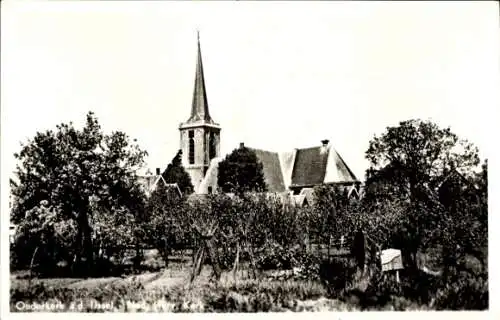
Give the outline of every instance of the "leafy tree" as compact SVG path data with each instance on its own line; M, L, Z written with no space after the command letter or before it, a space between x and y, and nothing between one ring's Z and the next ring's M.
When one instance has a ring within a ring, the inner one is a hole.
M431 122L418 120L401 121L398 126L388 128L382 135L373 137L365 154L371 165L367 173L367 197L369 201L389 200L384 206L386 208L397 199L405 201L408 205L399 206L403 209L398 211L397 222L390 231L403 250L404 260L408 262L408 267L416 269L416 252L427 240L440 238L431 234L437 234L436 230L442 231L447 229L453 220L436 198L436 190L446 176L455 171L468 172L479 163L478 152L476 148L465 140L459 139L449 128L443 129Z
M415 200L420 185L425 184L432 188L437 187L442 177L453 170L469 170L479 164L478 149L465 140L459 139L449 128L443 129L431 122L418 120L401 121L396 127L388 127L382 135L376 136L370 141L368 150L366 152L366 157L370 162L370 168L367 173L367 187L376 182L388 182L394 185L401 197Z
M147 217L142 225L142 229L144 237L143 241L157 248L164 260L168 267L168 257L172 249L178 249L191 242L189 229L189 225L186 220L183 213L186 206L185 197L181 197L170 189L166 189L164 185L160 184L157 189L153 191L147 202L146 209L148 213Z
M163 177L166 183L177 183L180 189L183 194L191 194L194 190L189 174L187 173L182 165L182 150L179 150L175 156L162 174Z
M143 157L147 154L134 144L130 144L126 135L121 132L103 133L95 115L89 111L86 121L86 125L80 130L75 129L72 123L58 125L56 131L50 130L37 133L34 138L28 141L15 156L19 162L15 171L16 179L11 184L14 202L10 220L20 226L20 230L33 231L37 229L24 227L36 224L46 235L51 233L54 238L53 229L62 229L74 222L75 229L74 239L66 244L65 251L74 256L77 263L85 258L88 266L92 265L94 254L94 241L102 236L110 237L116 228L100 224L101 220L116 221L116 226L124 224L118 217L123 217L124 211L135 218L143 211L144 195L139 185L135 172L143 163ZM124 239L125 233L115 234L116 239ZM59 233L69 232L73 229L66 229ZM131 229L125 229L126 233L132 233ZM104 220L104 215L110 216Z
M486 158L481 166L481 171L477 174L476 181L476 182L481 193L484 197L487 197L488 189L488 161Z
M231 154L227 155L225 159L219 163L218 174L218 185L223 192L232 192L241 194L245 192L255 191L260 192L268 191L264 178L263 167L262 163L258 159L256 153L252 150L243 146L234 150Z

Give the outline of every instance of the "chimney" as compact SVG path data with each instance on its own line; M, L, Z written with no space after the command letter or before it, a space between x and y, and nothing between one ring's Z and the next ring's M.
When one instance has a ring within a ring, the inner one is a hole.
M244 148L245 147L243 142L240 142L240 149Z
M329 140L326 139L321 141L322 143L321 149L320 153L323 155L326 155L328 150L328 146Z
M160 168L156 168L156 175L161 175L161 173Z

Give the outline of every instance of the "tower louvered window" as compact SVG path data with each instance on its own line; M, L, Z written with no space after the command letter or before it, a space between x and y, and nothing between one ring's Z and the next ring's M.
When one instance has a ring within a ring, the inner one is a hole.
M188 156L189 160L189 164L194 164L195 162L195 152L194 135L194 131L192 130L190 130L188 135L189 139L189 152Z
M210 160L216 157L216 141L215 134L212 132L210 132L209 139L209 158Z

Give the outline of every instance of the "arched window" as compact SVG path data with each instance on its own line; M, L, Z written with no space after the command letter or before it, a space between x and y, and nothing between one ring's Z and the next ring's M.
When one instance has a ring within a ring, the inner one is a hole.
M188 156L189 160L189 164L194 164L195 162L195 152L194 135L194 131L192 130L190 130L188 134L189 140L189 152Z
M209 158L210 160L216 157L216 138L214 132L210 132L209 139Z

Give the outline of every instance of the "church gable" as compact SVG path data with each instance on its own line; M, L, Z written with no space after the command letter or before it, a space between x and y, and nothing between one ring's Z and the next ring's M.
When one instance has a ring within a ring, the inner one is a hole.
M349 183L358 182L358 180L338 153L337 151L332 148L330 148L327 167L326 166L326 171L324 179L324 183Z
M285 188L286 186L287 190L291 183L291 179L294 165L295 161L296 152L297 150L296 149L290 152L281 152L279 155L279 159L281 167L281 170L284 182Z

